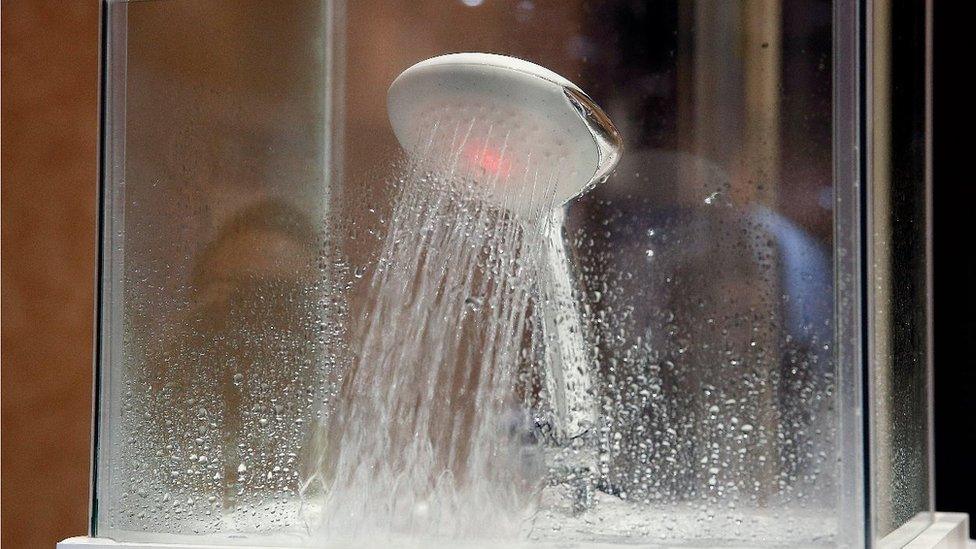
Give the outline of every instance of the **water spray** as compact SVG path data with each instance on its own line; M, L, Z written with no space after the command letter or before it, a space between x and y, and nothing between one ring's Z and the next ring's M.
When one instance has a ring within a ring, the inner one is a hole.
M548 243L549 275L544 290L547 303L543 315L547 352L547 390L551 398L557 437L564 439L578 437L594 426L597 413L582 320L572 293L571 265L563 237L564 204L605 180L620 158L621 137L605 113L576 84L545 68L513 57L481 53L459 53L435 57L413 65L397 77L388 91L388 113L394 132L404 149L417 158L438 158L453 175L484 184L489 201L527 219L542 220Z

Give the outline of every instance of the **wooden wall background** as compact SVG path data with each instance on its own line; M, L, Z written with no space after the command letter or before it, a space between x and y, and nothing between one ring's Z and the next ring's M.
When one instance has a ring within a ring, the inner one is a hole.
M98 0L6 0L2 1L2 215L2 482L2 546L11 549L48 549L65 537L84 534L87 529L90 437L92 325L96 179Z

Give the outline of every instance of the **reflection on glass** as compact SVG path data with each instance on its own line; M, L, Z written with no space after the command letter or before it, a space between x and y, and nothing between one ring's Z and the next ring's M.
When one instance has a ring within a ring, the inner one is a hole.
M334 333L343 313L328 284L335 265L323 261L323 221L329 164L325 70L313 72L307 68L325 65L326 14L319 1L289 1L270 11L260 2L144 2L109 6L113 30L124 29L113 74L123 77L115 97L124 101L124 118L115 119L121 170L111 189L113 294L109 314L118 325L104 352L113 360L107 373L110 419L100 451L110 458L100 471L96 528L102 536L151 540L154 532L182 535L252 532L296 531L300 526L299 490L307 471L306 449L330 384L330 363L342 346Z

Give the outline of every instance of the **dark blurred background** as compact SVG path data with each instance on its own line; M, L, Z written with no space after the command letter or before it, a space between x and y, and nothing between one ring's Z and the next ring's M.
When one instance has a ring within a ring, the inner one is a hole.
M973 451L976 446L976 327L976 263L972 239L976 232L971 221L976 200L976 188L971 181L972 166L971 159L972 100L961 80L960 64L965 63L966 49L962 46L967 26L962 2L935 2L934 23L933 158L934 274L934 369L936 497L937 509L947 511L964 511L970 514L970 538L976 537L976 469Z
M5 0L2 4L2 246L2 542L8 547L52 547L57 540L87 531L90 445L91 374L95 221L99 1L92 0ZM976 447L976 431L970 423L976 416L976 371L973 358L974 263L969 238L973 233L967 219L973 206L973 188L960 161L962 148L970 141L961 130L958 67L955 25L962 19L960 2L936 5L934 130L936 482L937 507L941 510L975 512L976 476L972 469L971 448Z

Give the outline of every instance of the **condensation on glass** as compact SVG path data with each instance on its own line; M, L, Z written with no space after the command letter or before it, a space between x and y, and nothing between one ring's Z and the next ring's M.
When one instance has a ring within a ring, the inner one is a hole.
M95 529L98 534L119 539L169 539L167 535L242 534L295 531L301 526L297 504L308 439L330 386L330 365L341 345L333 341L336 323L342 321L320 253L324 236L321 230L338 166L333 138L336 52L332 6L316 1L285 1L272 7L259 0L109 3L106 8L102 300L100 330L101 376Z
M536 438L548 471L523 538L529 541L723 545L862 546L881 540L900 545L931 521L927 277L927 194L925 13L903 13L881 2L865 13L847 2L761 0L744 2L476 1L160 0L106 3L104 34L102 214L93 534L114 539L291 546L314 542L317 491L306 482L318 465L313 455L357 348L353 327L363 321L368 281L393 204L387 185L403 158L386 116L386 90L400 71L426 58L450 52L479 51L522 57L568 77L603 107L624 138L621 162L609 180L566 206L563 238L571 255L579 309L587 311L593 399L600 418L587 436L568 442Z

